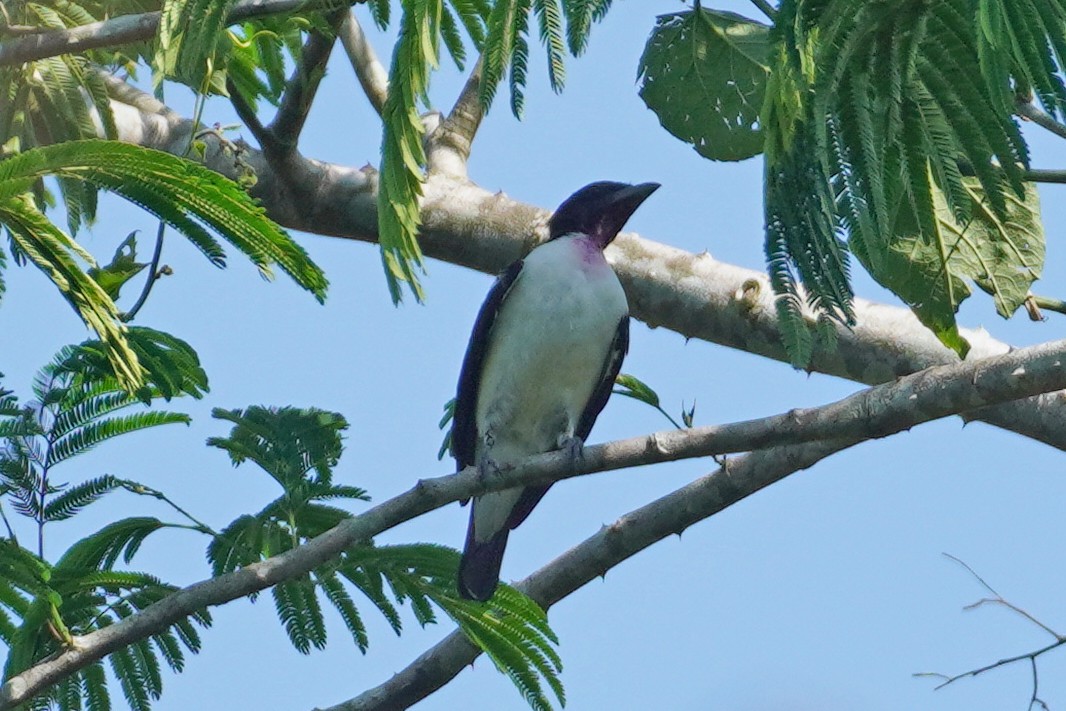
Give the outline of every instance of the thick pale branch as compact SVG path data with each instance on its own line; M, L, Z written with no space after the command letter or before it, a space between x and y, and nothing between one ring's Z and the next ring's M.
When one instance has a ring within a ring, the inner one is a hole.
M427 154L428 166L431 173L448 174L465 178L467 174L466 167L471 151L473 142L483 117L483 112L479 94L483 60L479 57L452 110L429 135L427 141Z
M24 62L58 55L75 53L150 39L157 32L161 12L151 12L118 16L109 20L83 25L66 30L50 30L0 42L0 67L20 64ZM335 8L338 0L244 0L233 7L226 21L231 24L263 16L313 10L319 7Z
M625 560L655 543L717 513L759 490L832 454L851 445L854 441L834 441L779 447L730 460L721 469L623 516L517 584L519 588L546 609ZM474 660L481 652L459 631L455 631L385 682L352 699L323 711L391 711L408 708L445 685Z
M1066 340L1011 352L988 360L943 366L859 393L827 406L754 421L695 430L666 432L586 448L577 466L560 452L541 455L497 477L481 477L473 466L458 474L419 481L411 490L371 508L296 549L229 574L195 583L117 624L78 638L76 646L10 679L0 689L0 710L20 705L45 688L114 651L160 631L203 607L222 604L303 574L328 561L352 545L441 506L476 494L523 485L552 482L584 474L784 443L824 438L831 444L811 451L830 452L843 445L904 430L918 424L959 411L952 409L977 407L1066 386ZM759 468L752 481L738 475L732 463L723 470L721 485L740 491L732 502L807 464L794 467L767 481L767 473ZM674 533L713 511L696 518L663 519L657 524ZM778 448L757 457L796 457L806 449Z
M339 30L339 36L359 82L367 98L379 116L383 110L388 90L388 77L387 72L379 60L372 46L366 37L354 13L349 12Z
M697 338L787 362L776 320L773 294L765 274L714 260L707 252L698 255L626 233L618 238L607 252L625 287L633 316L653 327L664 327L690 338ZM288 227L313 233L376 242L377 172L370 168L356 169L294 156L281 176L258 151L243 146L236 157L231 146L208 138L205 162L211 168L236 179L248 164L259 177L253 193L260 198L273 219ZM431 175L424 188L421 247L428 256L489 273L497 273L546 237L547 212L449 175ZM835 348L816 348L809 369L873 385L934 365L957 362L958 358L935 338L909 310L856 299L857 326L840 330ZM981 411L979 419L1066 450L1066 405L1061 394L1050 394ZM121 139L181 154L192 123L144 113L117 104L116 117ZM982 330L962 329L962 335L971 343L971 359L1008 352L1010 345L995 340ZM295 201L284 188L288 184L306 185L307 191Z

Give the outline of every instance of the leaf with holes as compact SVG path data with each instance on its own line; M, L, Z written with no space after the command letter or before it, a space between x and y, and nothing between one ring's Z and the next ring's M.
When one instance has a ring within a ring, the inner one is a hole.
M763 139L759 119L768 78L769 27L735 14L698 8L694 10L659 16L640 61L639 74L643 79L640 95L650 109L655 112L664 128L679 139L691 144L700 155L713 160L739 161L762 153Z

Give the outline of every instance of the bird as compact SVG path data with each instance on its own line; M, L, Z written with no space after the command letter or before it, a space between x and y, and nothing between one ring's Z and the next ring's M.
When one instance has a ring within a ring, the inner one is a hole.
M453 415L452 450L458 472L475 465L483 478L537 454L563 449L576 462L597 418L607 402L628 349L629 312L626 294L603 253L634 212L661 185L598 181L585 186L566 199L549 219L549 239L509 266L495 281L478 313L460 373ZM526 519L551 485L537 485L492 492L474 497L464 549L458 571L458 592L462 598L486 602L495 592L509 533Z

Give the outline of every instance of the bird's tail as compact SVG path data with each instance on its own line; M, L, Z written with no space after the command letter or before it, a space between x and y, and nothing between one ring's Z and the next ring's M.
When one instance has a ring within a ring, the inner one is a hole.
M491 598L497 586L503 557L510 529L505 527L485 541L477 541L474 536L474 521L472 515L458 574L458 590L461 597L484 602Z

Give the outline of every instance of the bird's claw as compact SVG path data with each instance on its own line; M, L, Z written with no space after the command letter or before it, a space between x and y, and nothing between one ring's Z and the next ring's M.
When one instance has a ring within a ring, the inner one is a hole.
M576 467L583 457L584 447L584 442L580 437L574 436L569 436L561 439L558 443L559 447L559 451L564 452L571 464Z

